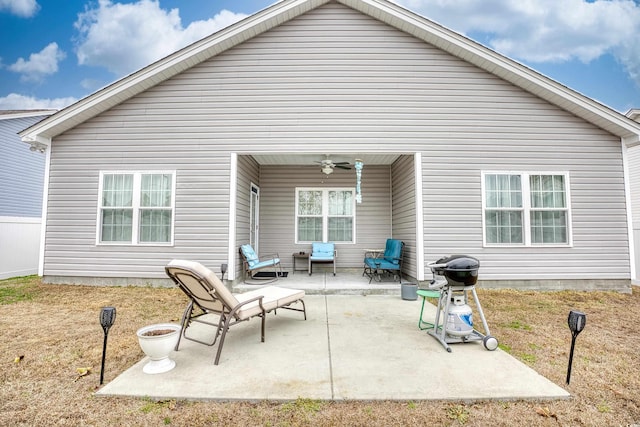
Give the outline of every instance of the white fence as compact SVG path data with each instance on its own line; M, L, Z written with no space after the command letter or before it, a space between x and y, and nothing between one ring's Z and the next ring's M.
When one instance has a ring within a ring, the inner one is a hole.
M0 217L0 279L37 274L38 268L40 238L41 222L41 218L15 217Z

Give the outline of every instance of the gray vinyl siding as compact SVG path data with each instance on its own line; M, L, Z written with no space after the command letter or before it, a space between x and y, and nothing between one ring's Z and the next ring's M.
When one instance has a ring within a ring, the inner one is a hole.
M406 155L400 157L392 166L392 236L405 242L403 265L403 274L416 278L417 274L416 227L416 210L414 157Z
M467 144L432 143L423 154L423 175L426 261L433 261L444 255L459 253L475 256L481 260L481 280L529 280L629 279L630 272L621 147L620 142L602 132L592 129L588 133L574 134L569 138L556 137L554 142L535 134L521 135L522 144L510 144L500 141L482 144L482 149L471 150ZM569 172L573 237L573 247L482 247L481 170L496 171L546 171Z
M29 217L40 218L42 214L42 203L46 155L43 153L30 151L29 145L21 141L17 133L41 120L47 116L28 117L0 119L0 216L15 217Z
M312 247L308 244L295 244L295 188L300 187L323 188L355 188L355 175L353 171L337 170L328 177L321 173L319 167L269 166L262 166L261 171L260 240L262 253L279 253L284 268L290 269L292 265L292 254L301 251L309 252ZM363 200L362 204L356 204L356 243L336 243L338 253L337 268L362 268L365 249L383 248L387 238L391 236L391 219L390 170L389 166L364 166L361 187Z
M404 154L422 152L424 237L426 262L450 253L465 253L481 258L481 277L496 280L524 279L539 280L630 278L620 139L506 82L432 46L339 4L329 3L227 51L168 80L57 137L53 146L45 259L45 275L115 277L164 277L163 266L172 257L187 257L217 268L228 256L229 152L245 155L270 152L327 154L381 152ZM482 170L562 171L570 174L572 204L573 248L482 248L480 175ZM99 170L151 169L177 171L175 247L95 246ZM291 167L260 167L261 205L261 252L280 251L286 267L291 253L304 249L293 244L293 185L307 185L321 177L318 169ZM366 165L363 174L363 203L358 208L358 244L340 250L338 266L361 266L363 248L380 246L392 232L390 167L379 168ZM403 236L411 225L408 217L395 225ZM333 185L341 179L337 173L325 180ZM411 187L407 177L398 184L400 189ZM352 174L348 186L355 186Z

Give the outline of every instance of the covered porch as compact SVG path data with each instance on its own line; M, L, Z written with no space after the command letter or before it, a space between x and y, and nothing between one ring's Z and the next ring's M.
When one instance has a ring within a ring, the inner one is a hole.
M324 283L312 277L308 283L315 290L339 288L345 284L341 282L341 273L361 269L366 251L384 248L387 238L400 239L404 244L402 271L403 279L413 281L430 280L430 274L424 270L424 241L422 220L422 162L420 153L385 152L372 154L350 153L327 154L315 153L231 153L231 177L232 186L229 239L229 260L232 260L227 278L234 286L243 281L242 261L238 253L238 247L249 242L259 255L278 254L283 269L296 276L304 274L306 259L296 259L293 254L309 253L312 241L330 241L335 243L337 278ZM323 213L316 218L303 218L301 197L306 192L326 195L340 193L353 205L336 209L338 218L332 218L332 207L322 206ZM364 165L358 177L354 164L356 159L361 160ZM381 292L380 284L367 290L371 292ZM397 281L391 288L384 290L401 289ZM327 161L336 166L327 168ZM334 223L339 223L337 232Z

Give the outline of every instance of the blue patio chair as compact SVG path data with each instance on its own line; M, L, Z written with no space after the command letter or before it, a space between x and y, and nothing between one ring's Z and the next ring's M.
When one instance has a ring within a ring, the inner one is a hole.
M280 263L280 259L277 253L263 256L261 260L250 244L245 244L240 246L240 253L243 259L243 269L245 277L245 282L247 276L253 280L269 280L270 282L275 281L282 275L282 269ZM256 277L256 275L260 270L272 268L273 270L273 276L269 275L265 277Z
M386 273L399 277L399 282L402 282L401 276L404 242L397 239L387 239L384 253L383 253L376 257L371 257L365 256L364 261L364 270L363 275L366 275L370 278L369 283L373 280L380 281L382 280L382 275Z
M334 243L325 243L314 242L312 245L312 252L309 257L308 264L308 272L310 276L312 273L312 263L327 263L331 262L333 265L333 275L336 276L336 266L335 262L336 254L335 247Z

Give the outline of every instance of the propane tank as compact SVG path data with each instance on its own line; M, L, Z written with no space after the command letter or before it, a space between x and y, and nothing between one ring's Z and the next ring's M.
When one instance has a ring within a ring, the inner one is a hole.
M446 332L448 335L461 337L470 335L473 330L472 308L466 304L464 296L460 295L452 298L453 305L450 305L446 326Z

